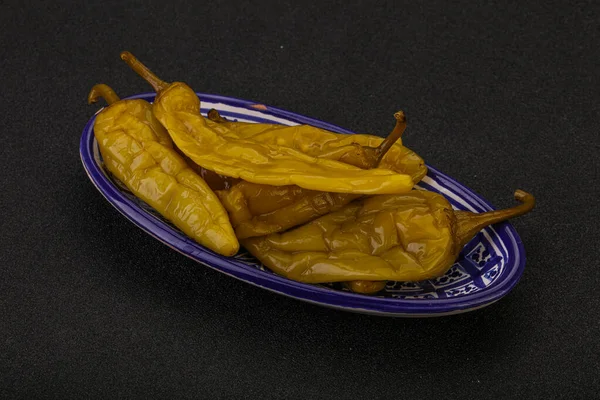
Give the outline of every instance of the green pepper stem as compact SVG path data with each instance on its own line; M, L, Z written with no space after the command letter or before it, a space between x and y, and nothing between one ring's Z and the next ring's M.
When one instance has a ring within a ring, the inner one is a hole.
M165 89L169 84L165 82L160 79L149 69L143 64L134 56L128 51L124 51L120 53L121 59L125 61L134 72L135 72L148 82L154 89L157 93Z
M394 144L403 134L405 130L407 125L406 121L406 117L403 111L399 111L394 114L396 120L396 124L393 130L380 144L375 150L377 156L375 165L379 165L379 164L387 152Z
M456 218L456 236L458 244L461 248L470 240L482 229L487 226L513 218L527 213L533 209L535 205L535 200L534 196L522 190L516 190L514 196L521 204L511 208L500 210L496 210L483 213L473 213L466 211L455 211L454 214Z
M101 97L106 101L108 105L110 105L120 100L119 96L116 94L112 88L105 84L97 84L92 87L89 93L87 98L88 104L92 104L97 102L98 98Z

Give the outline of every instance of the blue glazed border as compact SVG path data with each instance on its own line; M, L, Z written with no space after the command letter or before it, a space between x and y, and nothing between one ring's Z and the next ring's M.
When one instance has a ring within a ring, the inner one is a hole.
M479 308L492 303L504 296L517 284L523 272L525 263L525 253L523 245L515 229L508 223L499 224L490 230L492 239L503 254L502 241L506 247L504 272L490 286L472 294L451 298L427 299L396 299L365 296L292 281L280 276L264 272L231 258L224 257L202 247L195 242L146 212L126 197L105 175L94 161L93 145L94 141L93 130L94 116L88 122L84 128L80 144L80 154L83 165L91 181L112 205L131 221L146 232L175 250L203 264L233 277L274 292L298 299L339 309L383 315L410 316L430 316L457 313ZM308 124L340 133L353 133L334 125L268 106L265 111L254 108L255 102L216 95L198 93L201 99L208 102L217 102L231 106L244 108L264 114L287 119L300 124ZM430 178L465 201L476 211L481 212L493 209L492 205L473 191L428 165ZM156 93L144 93L127 98L142 98L152 102Z

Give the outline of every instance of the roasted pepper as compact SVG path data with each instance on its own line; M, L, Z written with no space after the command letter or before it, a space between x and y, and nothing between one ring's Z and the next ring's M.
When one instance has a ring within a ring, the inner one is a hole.
M313 157L289 147L261 143L239 137L235 132L217 123L203 117L200 113L200 101L192 89L184 83L176 82L169 85L159 79L128 52L122 52L121 57L135 71L148 81L158 93L153 105L153 113L166 129L178 148L200 166L219 174L248 181L254 183L278 186L294 184L307 189L343 193L376 194L406 193L414 186L410 176L381 168L366 170L338 161Z
M241 181L228 190L219 190L217 193L228 212L233 226L239 239L279 232L310 221L320 216L336 210L362 195L354 194L334 193L306 190L294 185L278 187L257 184ZM367 135L346 135L323 131L321 140L326 144L314 145L323 148L344 148L349 151L335 153L338 156L344 154L344 163L360 163L362 167L375 168L382 158L389 159L386 154L392 148L396 150L397 157L392 159L398 161L394 168L410 175L416 181L420 180L427 170L422 160L416 154L400 145L396 144L406 127L406 119L403 112L395 113L396 125L393 131L384 139ZM284 137L280 140L290 147L302 141L285 139L286 135L294 136L293 132L268 127L272 132L274 139L263 133L260 140L277 140L279 134ZM378 147L356 145L343 136L351 138L356 136L368 140L367 144L379 143ZM211 110L208 117L222 123L223 119L217 112ZM412 155L410 163L402 162L406 159L405 155ZM325 150L325 157L330 156L335 152ZM297 130L295 136L302 135L303 130ZM305 139L314 140L318 139L306 137ZM315 155L321 157L318 152L314 151Z
M98 114L94 126L94 133L106 167L113 175L127 186L131 192L151 206L191 238L218 253L228 256L234 255L239 250L239 244L225 210L214 193L202 178L189 168L183 159L173 148L169 135L153 115L151 104L141 99L121 100L108 86L101 84L93 87L88 97L88 103L95 103L100 96L105 98L109 106Z
M454 211L449 203L442 195L431 192L415 190L407 194L373 196L352 203L341 209L288 232L243 240L242 245L272 271L296 281L311 283L358 281L419 281L441 276L449 269L466 243L485 226L527 213L535 206L534 196L520 190L515 191L515 198L523 203L512 208L476 214L464 211ZM379 288L384 286L377 282ZM355 285L366 285L360 282Z

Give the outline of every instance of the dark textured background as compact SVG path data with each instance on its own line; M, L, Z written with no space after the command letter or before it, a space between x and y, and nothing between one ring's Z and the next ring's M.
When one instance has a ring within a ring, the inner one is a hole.
M599 202L598 198L600 82L599 8L588 2L534 6L525 1L503 2L376 2L289 4L274 2L124 2L111 0L78 4L12 2L0 4L0 122L2 126L0 212L0 397L31 398L136 397L257 398L498 398L502 397L593 398L599 389ZM508 296L488 308L458 316L430 319L386 319L334 311L274 295L196 264L144 234L109 205L88 180L79 161L78 146L82 128L97 108L84 103L90 86L105 81L123 96L149 90L119 59L120 50L130 50L167 80L183 80L199 91L255 100L360 131L388 132L395 110L404 108L410 120L404 141L434 166L461 181L500 207L511 205L514 188L529 190L539 198L535 212L513 221L526 247L528 261L522 280Z

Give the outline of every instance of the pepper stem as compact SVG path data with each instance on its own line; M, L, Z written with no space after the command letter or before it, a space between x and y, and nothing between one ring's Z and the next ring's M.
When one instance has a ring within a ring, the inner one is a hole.
M376 165L380 165L379 164L387 152L394 144L403 134L405 130L407 125L406 121L406 117L403 111L399 111L394 114L396 120L396 124L393 130L380 144L375 150L376 156Z
M101 97L110 105L120 100L119 96L116 94L112 88L105 84L97 84L92 87L89 93L87 98L88 104L92 104L97 102L98 98Z
M456 236L458 244L461 248L476 235L475 234L485 227L515 217L520 216L527 213L533 209L535 205L535 200L534 196L522 190L516 190L514 196L521 204L511 208L501 210L497 210L483 213L473 213L466 211L455 211L454 214L456 218Z
M220 115L220 113L215 109L213 108L208 111L207 117L212 121L220 123L228 122L228 120Z
M150 70L128 51L124 51L120 53L121 59L125 61L134 72L135 72L148 82L154 89L157 93L166 88L169 84L165 82L160 79Z

